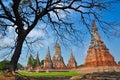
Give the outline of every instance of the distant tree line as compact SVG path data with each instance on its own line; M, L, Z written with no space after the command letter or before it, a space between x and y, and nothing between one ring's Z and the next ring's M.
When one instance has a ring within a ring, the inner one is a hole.
M10 61L5 59L6 60L0 61L0 71L2 71L8 69L8 64L9 66ZM19 62L17 65L17 70L22 69L24 68Z

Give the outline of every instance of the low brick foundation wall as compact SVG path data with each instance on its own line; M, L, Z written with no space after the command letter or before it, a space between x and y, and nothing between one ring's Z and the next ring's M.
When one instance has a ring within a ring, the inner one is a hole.
M80 80L120 80L120 72L103 72L99 73L89 73L83 76Z
M97 67L83 67L76 69L77 72L82 73L87 73L100 72L120 72L120 67L118 66L101 66Z

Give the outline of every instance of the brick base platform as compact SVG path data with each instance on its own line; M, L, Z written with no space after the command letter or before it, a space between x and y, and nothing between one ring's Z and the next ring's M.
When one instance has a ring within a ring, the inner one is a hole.
M120 66L100 66L98 67L81 67L76 69L77 72L82 73L87 73L100 72L120 72Z
M120 72L102 72L100 73L89 73L85 75L80 79L78 80L120 80Z

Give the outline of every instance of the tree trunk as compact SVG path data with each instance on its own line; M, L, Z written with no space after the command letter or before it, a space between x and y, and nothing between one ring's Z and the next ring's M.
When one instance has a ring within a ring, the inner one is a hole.
M22 37L24 36L20 34L20 36L19 34L17 40L15 50L10 62L9 69L7 69L11 72L14 72L16 70L18 61L22 50L22 46L25 39L25 37Z

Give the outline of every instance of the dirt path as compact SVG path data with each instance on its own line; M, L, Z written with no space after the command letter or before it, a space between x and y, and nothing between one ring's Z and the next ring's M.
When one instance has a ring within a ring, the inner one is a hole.
M13 77L5 77L4 75L0 75L0 80L15 80L15 78Z

